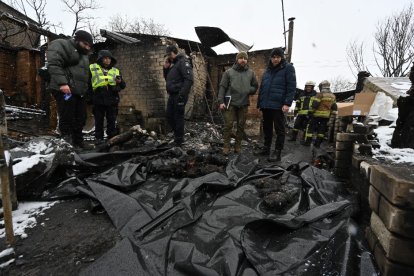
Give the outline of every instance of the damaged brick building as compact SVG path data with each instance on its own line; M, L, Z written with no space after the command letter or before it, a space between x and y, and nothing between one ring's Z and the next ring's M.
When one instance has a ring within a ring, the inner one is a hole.
M37 49L40 43L40 34L37 32L28 28L29 24L37 26L36 22L4 3L0 1L0 13L1 17L0 32L0 89L4 91L8 101L20 106L29 106L40 105L42 101L41 82L37 75L37 70L41 65L42 53Z
M165 58L165 48L167 43L176 43L180 49L190 57L193 65L194 83L186 109L186 119L193 119L201 118L211 120L210 113L217 124L221 119L217 109L216 98L222 73L234 64L235 54L218 55L210 48L196 42L169 37L138 34L121 34L104 30L101 30L102 35L106 37L106 41L95 45L95 54L90 60L96 60L96 53L102 49L110 49L117 59L117 66L121 71L128 87L121 94L119 121L121 127L127 128L138 121L148 129L159 130L164 124L165 109L167 100L167 95L165 91L165 82L162 68ZM249 52L249 65L255 72L259 81L266 68L271 50L265 50ZM249 118L256 122L260 115L256 107L257 95L251 97L251 105L249 109Z
M95 44L93 53L90 58L90 62L95 62L99 50L106 49L111 50L118 61L117 66L121 71L128 87L122 91L119 108L118 123L122 131L140 123L147 129L165 132L165 110L168 96L165 90L165 83L162 66L164 62L165 47L169 43L176 43L181 51L186 53L191 59L194 73L194 82L186 110L186 119L197 119L222 123L222 117L217 108L217 96L220 80L224 71L234 64L235 54L218 55L209 47L201 43L172 37L138 34L124 34L101 30L101 34L107 40ZM58 38L56 34L46 33L37 26L35 22L16 11L1 1L2 20L6 20L7 24L14 27L16 35L4 38L11 27L7 30L1 30L2 38L0 45L0 87L7 97L6 101L10 104L26 107L36 107L47 111L49 120L49 128L54 129L56 125L56 108L53 98L48 95L45 86L37 72L45 64L45 47L40 47L39 42L42 34L52 39ZM259 81L267 65L269 56L271 50L250 51L249 65L255 71ZM259 113L256 107L257 96L252 96L249 111L249 122L255 127L253 132L257 134L258 128ZM91 129L93 125L93 115L89 112L86 129ZM31 28L22 29L25 24L29 21ZM23 37L19 37L21 30Z

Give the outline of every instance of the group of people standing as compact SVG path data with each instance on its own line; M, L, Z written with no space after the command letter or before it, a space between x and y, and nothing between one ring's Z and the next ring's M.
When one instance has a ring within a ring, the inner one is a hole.
M127 86L119 70L115 67L116 61L111 52L107 50L101 50L98 54L97 62L90 65L88 56L93 44L93 39L91 34L82 30L75 32L74 38L66 39L57 39L51 42L48 48L47 53L48 71L50 78L48 85L49 90L56 100L59 118L58 127L62 138L76 148L84 149L89 146L84 143L82 131L86 121L86 103L93 103L93 112L95 120L95 143L98 144L102 143L104 138L104 123L105 117L107 122L106 131L108 139L112 137L117 133L115 124L118 111L119 92Z
M286 61L283 48L277 48L272 50L269 62L261 80L257 102L257 107L262 113L262 124L264 143L262 149L255 153L261 155L267 155L270 162L281 161L281 153L284 147L286 132L286 124L285 115L289 110L296 95L296 76L294 66ZM235 141L234 152L238 154L241 150L241 142L244 135L244 129L249 101L249 96L255 94L258 88L258 83L255 75L248 65L248 53L241 52L236 55L236 63L223 74L218 95L219 108L223 110L225 123L224 130L224 139L223 154L227 155L230 151L230 139L234 122L236 122L237 131ZM325 137L326 128L331 112L336 110L335 96L330 90L330 85L328 81L323 81L320 86L320 93L315 93L315 82L307 82L303 93L297 97L295 112L296 116L295 125L289 140L295 141L300 130L304 134L303 145L310 145L311 141L318 148ZM272 152L273 128L276 134L274 149Z
M93 44L93 38L88 32L81 30L76 32L74 38L54 40L49 46L47 53L48 69L50 80L48 86L57 103L59 119L59 129L63 139L76 147L85 148L82 132L86 119L86 103L90 100L93 104L93 112L95 119L95 132L96 144L102 143L104 138L104 118L107 122L106 131L108 139L117 134L115 123L118 112L119 92L127 86L119 69L115 67L117 60L109 50L99 50L96 62L90 65L88 55ZM257 154L269 156L269 161L280 161L286 134L286 125L285 114L289 111L296 94L296 78L294 66L286 60L283 48L277 48L272 50L268 64L261 81L260 88L254 71L249 68L247 52L241 52L236 55L236 62L231 68L225 71L221 80L218 97L219 108L224 114L223 154L230 154L230 142L234 121L237 129L235 140L234 153L240 153L249 102L249 97L258 91L257 108L261 110L263 118L262 122L264 143L262 148ZM193 81L193 71L190 59L174 45L170 45L166 47L165 61L163 69L168 97L166 118L174 133L174 145L181 146L184 141L184 120L185 108ZM315 93L315 82L307 82L303 93L296 97L297 102L295 111L296 117L290 140L295 141L298 133L301 129L304 134L303 144L309 145L311 141L318 147L322 141L331 112L336 110L335 97L331 91L329 82L325 81L320 84L320 93ZM276 134L274 149L272 152L273 129Z

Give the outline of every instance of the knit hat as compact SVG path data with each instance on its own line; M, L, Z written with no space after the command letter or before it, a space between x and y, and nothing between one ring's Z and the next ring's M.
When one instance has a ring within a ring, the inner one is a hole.
M172 52L174 52L176 55L178 52L178 48L174 45L168 45L166 48L166 55L168 55Z
M284 49L282 48L276 48L274 49L273 49L271 53L271 57L276 56L278 56L282 58L283 60L284 56Z
M248 59L248 55L247 52L242 51L240 52L236 55L236 61L239 59L243 58L247 60Z
M74 39L77 41L82 41L86 42L92 46L93 44L93 38L91 34L83 30L78 30L75 34Z

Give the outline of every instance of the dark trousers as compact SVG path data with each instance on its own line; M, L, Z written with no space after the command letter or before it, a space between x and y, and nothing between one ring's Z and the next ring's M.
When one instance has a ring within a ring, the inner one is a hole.
M224 146L229 147L233 127L233 123L236 122L237 129L236 134L236 146L239 147L241 146L241 142L243 138L246 119L247 112L248 108L247 106L235 107L237 106L229 106L228 110L224 111L224 122L225 120L224 129Z
M293 130L296 131L305 131L309 122L308 116L306 115L297 115L294 126Z
M313 143L318 146L321 144L324 138L327 131L328 127L329 118L313 117L310 123L311 132L311 136L307 133L308 138L312 137Z
M52 95L54 96L56 100L59 118L59 122L58 126L60 132L63 137L71 137L73 145L77 145L82 144L83 140L83 136L82 131L86 121L86 107L84 99L81 96L73 94L68 100L64 100L64 94L60 91L52 91Z
M262 109L263 117L264 146L270 149L273 135L273 127L277 135L275 145L275 150L282 150L284 146L285 136L285 118L284 113L280 110L266 109Z
M95 122L95 138L98 139L102 140L104 136L104 122L105 116L107 122L106 131L108 138L110 138L116 135L116 125L115 127L116 122L117 106L113 105L95 105L93 110L94 114Z
M302 115L298 114L295 120L294 128L292 130L292 138L296 139L296 137L299 131L303 131L303 136L305 136L306 131L310 120L309 120L307 115ZM302 136L301 139L303 138Z
M188 97L185 97L184 101L184 105L178 105L178 94L170 94L168 100L167 104L166 117L168 123L174 132L174 141L178 144L180 144L184 142L184 124L185 104L187 103Z

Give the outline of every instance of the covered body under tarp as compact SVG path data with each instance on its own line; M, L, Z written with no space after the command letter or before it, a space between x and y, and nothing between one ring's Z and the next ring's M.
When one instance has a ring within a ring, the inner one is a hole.
M163 145L147 145L134 151L106 153L73 154L70 161L44 167L49 173L42 173L48 180L48 190L41 193L44 198L58 199L60 195L64 197L84 195L90 197L93 202L99 202L123 237L122 241L86 269L81 275L307 275L376 275L371 253L366 249L362 233L351 217L357 210L357 206L344 184L328 172L303 163L293 165L286 169L275 165L264 166L256 160L239 155L225 163L215 153L206 151L196 154ZM206 167L215 165L215 171L193 178L186 178L187 171L197 166ZM52 171L59 172L60 178L54 177ZM60 150L59 161L64 153ZM186 171L178 172L184 166Z

